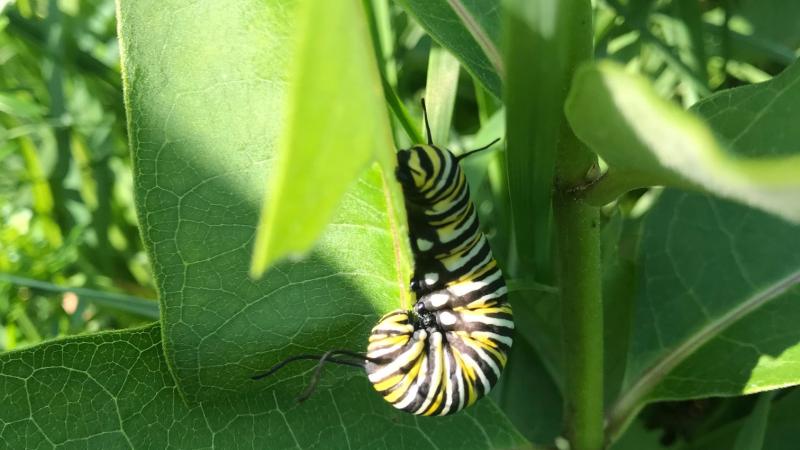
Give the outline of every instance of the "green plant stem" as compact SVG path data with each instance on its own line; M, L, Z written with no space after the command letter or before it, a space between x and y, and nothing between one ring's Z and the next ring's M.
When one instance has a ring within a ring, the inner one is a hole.
M558 275L561 294L562 334L564 362L564 390L566 434L573 450L600 450L604 445L603 419L604 399L603 335L602 275L599 224L599 209L587 203L573 192L574 187L582 185L597 169L597 157L582 144L564 120L562 124L556 163L556 189L553 205L558 251ZM591 27L590 23L583 25Z
M564 354L566 434L574 450L597 450L603 448L603 309L602 305L599 224L599 210L575 196L562 187L554 198L554 215L556 224L559 253L559 275L561 295L563 349ZM561 146L559 156L560 174L569 175L569 184L577 182L575 175L585 168L584 173L592 166L595 157L587 151L573 138L571 143Z

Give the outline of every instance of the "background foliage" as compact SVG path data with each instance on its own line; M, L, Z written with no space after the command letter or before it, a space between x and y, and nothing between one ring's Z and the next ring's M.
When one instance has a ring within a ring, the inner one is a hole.
M497 1L365 1L328 11L281 2L244 1L234 8L207 2L119 1L91 0L51 1L0 2L0 352L0 429L3 446L173 447L288 447L423 448L550 446L562 432L563 361L550 206L555 141L566 90L552 76L553 41L534 41L543 12L516 10L519 23L510 22ZM798 218L797 103L800 99L798 4L790 0L660 1L603 0L593 5L595 56L606 61L580 70L567 100L566 119L579 138L605 159L611 169L586 195L600 206L631 189L601 213L605 322L605 404L616 449L791 448L797 437L797 390L782 387L800 383L797 226L786 220ZM319 393L300 406L292 401L311 375L306 367L290 368L283 378L253 384L247 377L290 354L333 347L358 348L378 315L401 304L410 266L400 194L386 176L393 150L420 138L419 97L428 98L436 141L458 152L505 135L509 148L468 159L466 168L483 225L510 281L519 333L505 376L490 400L452 418L424 420L394 412L376 397L363 376L339 367L326 373ZM287 201L264 218L320 213L300 229L274 221L272 238L257 222L263 202L277 191ZM256 230L280 262L256 282L248 275ZM326 199L303 195L303 173L313 173L316 185L337 186ZM322 236L308 256L297 257L322 229ZM320 98L329 99L325 115L312 116ZM120 48L123 54L127 101L123 106ZM501 102L504 77L514 96ZM325 52L307 43L327 37ZM339 169L342 151L353 155L347 166ZM309 73L298 90L290 82Z

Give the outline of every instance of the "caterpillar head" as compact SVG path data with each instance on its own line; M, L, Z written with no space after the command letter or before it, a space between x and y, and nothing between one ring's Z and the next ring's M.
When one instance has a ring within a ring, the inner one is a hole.
M441 149L432 145L417 145L407 149L397 152L398 164L395 174L406 192L422 192L431 188L440 172L447 166L457 165L457 158L446 149Z

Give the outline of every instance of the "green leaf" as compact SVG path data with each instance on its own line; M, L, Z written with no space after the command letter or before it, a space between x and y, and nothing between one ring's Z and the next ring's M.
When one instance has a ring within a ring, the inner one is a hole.
M364 349L368 332L382 313L400 307L411 307L407 296L410 264L404 219L400 220L402 201L381 169L374 166L351 185L314 250L300 261L285 261L273 267L261 281L249 279L248 270L265 182L275 165L274 147L283 122L283 106L287 88L286 73L295 16L292 2L247 1L234 8L211 0L198 2L122 0L119 11L120 33L135 180L136 207L160 295L165 352L178 385L190 401L226 396L234 392L262 390L267 385L248 383L251 376L294 354L338 348ZM351 121L371 120L363 111ZM297 393L303 382L295 380L289 383Z
M609 166L608 173L586 192L590 201L600 204L613 200L619 194L634 187L663 185L702 190L756 207L796 222L800 222L800 157L796 144L800 139L800 128L794 126L800 119L800 112L794 107L800 99L800 63L796 63L781 74L768 82L720 92L697 105L694 114L658 97L646 78L626 73L622 67L610 62L602 62L580 69L566 105L567 116L578 137L604 158Z
M336 367L328 369L316 394L300 405L294 399L297 393L287 382L272 382L271 389L258 393L228 395L214 402L191 405L184 402L170 374L162 352L161 331L157 325L146 328L98 334L55 341L25 350L0 355L0 393L3 403L0 413L0 447L7 448L190 448L247 448L267 446L272 449L297 448L397 448L420 449L457 448L520 448L526 443L491 401L485 400L459 414L443 418L420 418L393 409L374 393L364 376L353 376L349 368ZM309 363L293 376L307 381L314 365ZM334 372L344 380L331 387L326 380Z
M442 46L446 48L461 61L466 70L482 83L496 97L501 98L501 86L504 75L503 63L499 49L500 25L500 0L398 0L405 10L418 21L421 26Z
M683 399L752 393L800 383L800 328L800 241L796 238L800 229L772 216L729 202L698 194L670 192L665 193L646 219L639 264L643 267L638 289L634 323L624 385L611 413L612 436L645 401Z
M302 1L294 21L298 22L296 48L291 57L294 68L289 74L287 117L279 141L276 166L270 177L270 187L266 196L256 237L252 271L255 276L261 276L270 265L283 257L305 253L311 248L352 182L374 156L383 154L382 161L393 161L394 147L380 80L370 43L365 14L359 0L346 0L339 2ZM390 174L392 166L390 162L385 167Z
M755 407L741 429L739 431L733 450L761 450L763 447L764 437L766 432L772 401L775 395L776 391L772 391L761 395L758 400Z

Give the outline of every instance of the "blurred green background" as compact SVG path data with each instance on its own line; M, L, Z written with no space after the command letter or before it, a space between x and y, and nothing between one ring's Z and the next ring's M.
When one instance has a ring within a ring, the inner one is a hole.
M158 312L151 271L139 235L132 197L132 172L123 104L113 0L0 0L0 352L29 345L54 337L104 329L124 328L156 320ZM742 0L712 1L682 0L599 0L595 2L596 55L621 61L653 78L661 95L688 106L718 89L770 79L798 57L800 2L789 0ZM394 34L391 61L397 68L396 92L413 115L419 116L418 101L423 94L432 40L396 4L379 0L375 3L388 6ZM503 105L473 83L468 73L461 71L449 147L463 148L496 135L498 122L489 120ZM489 176L471 175L480 184L472 189L500 258L514 264L507 233L507 207L495 188L503 176L492 166ZM407 144L400 135L397 144Z
M147 299L155 298L150 269L138 233L132 194L132 175L122 95L113 1L79 0L70 1L18 1L4 6L0 20L0 223L0 352L58 336L103 329L122 328L151 321L156 302L112 295L120 292ZM93 289L99 292L60 293L55 286L75 286Z

